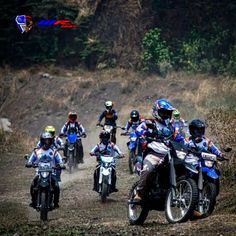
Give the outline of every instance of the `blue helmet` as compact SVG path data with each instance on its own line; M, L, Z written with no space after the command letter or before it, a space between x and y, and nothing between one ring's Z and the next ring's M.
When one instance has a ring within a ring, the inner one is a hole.
M158 118L164 121L170 119L171 119L172 113L175 109L171 104L171 103L164 99L159 99L155 101L153 105L152 112L153 117Z

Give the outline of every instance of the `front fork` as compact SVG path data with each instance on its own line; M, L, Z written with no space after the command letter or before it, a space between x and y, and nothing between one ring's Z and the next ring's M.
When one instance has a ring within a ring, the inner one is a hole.
M177 199L176 196L176 174L174 166L174 161L172 157L171 159L171 155L169 150L168 155L168 156L170 163L170 181L171 185L172 199L173 203L175 203Z
M202 165L200 161L199 163L199 168L198 183L199 197L198 208L200 209L198 209L201 214L205 213L203 211L203 203L204 205L203 200L203 178L202 169Z

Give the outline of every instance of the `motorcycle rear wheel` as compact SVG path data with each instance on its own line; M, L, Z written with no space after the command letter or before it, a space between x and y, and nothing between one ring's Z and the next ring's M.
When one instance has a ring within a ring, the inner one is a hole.
M128 215L129 223L132 225L143 225L148 215L149 211L150 210L146 207L140 204L136 204L128 203ZM134 197L136 194L136 188L138 184L138 182L136 182L132 187L129 194L129 201L133 201Z
M196 184L194 180L190 179L191 178L186 179L183 177L177 180L176 189L176 198L174 201L173 196L173 189L170 189L167 194L165 208L165 214L166 218L169 223L178 223L187 221L192 215L194 209L196 205L198 197L198 189Z

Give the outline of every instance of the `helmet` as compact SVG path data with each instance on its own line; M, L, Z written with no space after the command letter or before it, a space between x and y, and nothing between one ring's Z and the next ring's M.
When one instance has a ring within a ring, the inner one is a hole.
M160 118L161 120L165 121L169 119L171 119L172 113L175 109L167 100L163 99L157 99L153 105L152 111L152 115L156 118Z
M50 133L52 136L53 138L55 135L56 130L54 126L46 126L44 130L46 132Z
M104 131L101 131L100 135L99 133L99 138L101 139L102 143L107 144L109 142L110 138L110 133L106 131L102 130Z
M52 133L46 132L45 132L41 134L40 137L40 142L43 148L43 149L48 150L51 146L53 143L53 138L51 134Z
M202 138L204 136L205 132L205 123L202 121L198 119L194 119L194 121L193 119L189 125L189 130L190 134L194 137L192 138Z
M75 112L69 112L68 117L69 121L71 122L75 122L77 118L77 113Z
M176 120L180 119L180 112L178 110L174 110L173 113L173 114L174 119L178 119Z
M130 114L130 117L133 122L137 122L139 119L139 112L136 110L132 110Z
M107 110L110 111L111 110L113 106L113 102L111 101L106 101L104 104Z

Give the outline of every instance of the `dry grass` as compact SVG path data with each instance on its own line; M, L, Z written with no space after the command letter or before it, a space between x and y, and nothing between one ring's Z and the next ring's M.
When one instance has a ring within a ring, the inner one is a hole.
M10 153L22 152L25 150L31 150L34 146L36 141L35 139L30 137L26 132L21 130L13 129L13 132L9 133L3 132L5 131L0 130L0 154L3 154L7 152Z

